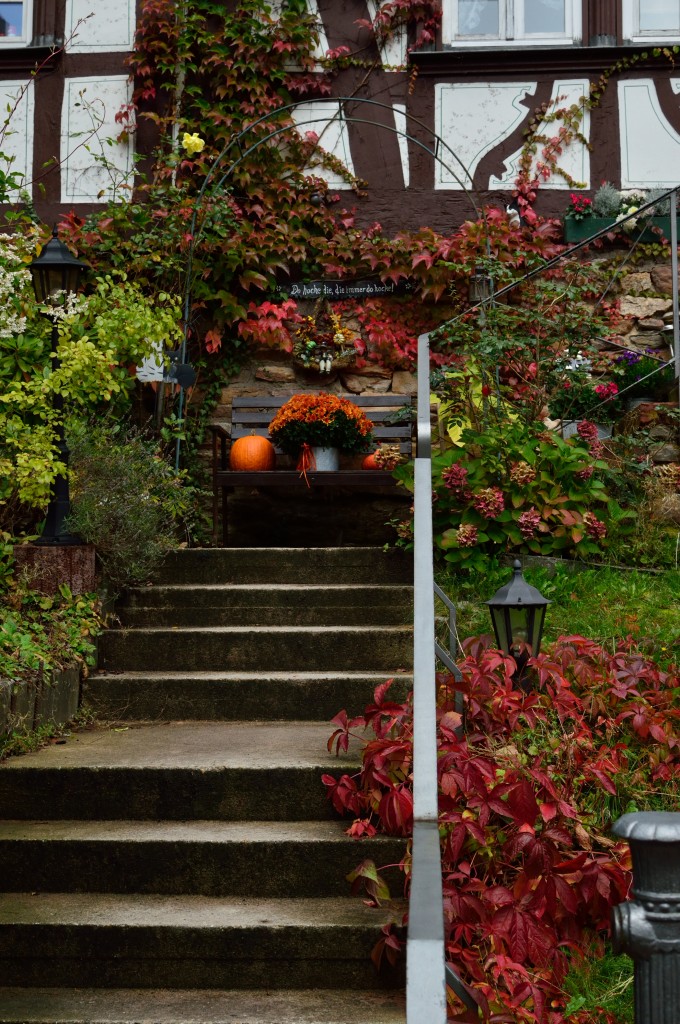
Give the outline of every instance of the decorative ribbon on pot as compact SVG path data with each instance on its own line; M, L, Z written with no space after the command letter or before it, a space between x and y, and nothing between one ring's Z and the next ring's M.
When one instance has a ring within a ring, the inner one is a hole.
M310 445L307 442L303 443L296 467L300 471L300 475L304 477L306 485L310 487L307 477L307 471L311 471L316 469L316 460L314 454Z

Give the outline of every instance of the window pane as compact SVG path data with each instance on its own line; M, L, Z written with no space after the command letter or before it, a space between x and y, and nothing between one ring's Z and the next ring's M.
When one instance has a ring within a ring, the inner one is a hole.
M458 36L473 35L489 35L497 38L499 34L499 0L458 0Z
M19 2L0 2L0 37L24 36L23 25L23 3Z
M524 24L525 34L547 35L552 34L565 34L565 0L524 0Z
M678 30L680 26L679 7L678 0L640 0L640 30L644 32Z

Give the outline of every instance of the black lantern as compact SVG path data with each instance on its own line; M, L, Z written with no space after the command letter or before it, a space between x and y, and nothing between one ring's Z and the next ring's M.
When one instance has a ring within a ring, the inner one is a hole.
M514 573L509 583L499 589L493 597L486 602L489 607L498 646L501 650L515 658L520 674L527 659L526 651L520 650L520 644L527 644L535 657L539 652L547 606L550 602L535 588L526 583L522 574L521 562L517 558L514 562Z
M43 248L40 255L32 261L29 267L33 280L33 285L37 301L42 304L64 304L67 293L76 293L83 273L87 269L85 264L72 255L67 246L58 239L56 226L52 233L52 237Z
M55 226L50 240L29 266L36 298L40 304L55 307L66 305L69 294L76 292L83 274L87 268L85 264L78 260L58 238ZM70 508L70 501L68 477L66 473L55 478L43 532L36 543L42 545L73 544L81 543L81 539L68 533L65 524ZM69 451L65 440L64 425L63 396L58 392L54 392L53 399L57 437L56 444L60 460L68 470ZM50 316L52 323L52 354L51 367L54 374L59 368L60 362L56 354L58 342L58 326L55 318Z
M469 301L473 304L484 304L492 298L493 292L493 283L491 278L482 267L476 267L469 282L468 291L468 295Z

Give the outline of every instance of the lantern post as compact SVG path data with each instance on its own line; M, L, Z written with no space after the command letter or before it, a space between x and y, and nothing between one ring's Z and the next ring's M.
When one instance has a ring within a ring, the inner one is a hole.
M48 309L44 314L52 321L51 348L51 369L53 374L60 368L60 361L57 355L58 339L58 326L55 316L50 314L49 310L65 306L70 295L76 292L87 266L77 259L59 239L55 226L52 236L40 253L29 265L37 302ZM67 532L65 522L70 510L68 471L69 450L65 440L64 411L64 396L56 390L53 395L57 439L56 444L60 460L66 471L55 478L42 535L35 543L40 545L82 544L81 539Z

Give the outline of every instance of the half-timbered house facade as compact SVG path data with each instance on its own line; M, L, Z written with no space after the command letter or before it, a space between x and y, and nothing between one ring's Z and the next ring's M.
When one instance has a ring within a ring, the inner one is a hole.
M367 185L366 196L357 201L359 219L365 223L378 220L386 231L427 226L446 232L470 213L470 194L504 205L513 191L527 125L538 111L584 103L581 131L587 143L573 139L560 157L560 166L587 191L607 180L622 188L669 187L678 183L680 163L680 65L675 65L672 47L680 42L680 0L442 0L442 18L436 43L413 49L414 40L397 35L375 52L382 65L368 77L361 68L343 70L334 80L334 95L368 97L380 103L370 110L329 97L321 104L298 106L295 117L307 130L326 128L322 143ZM0 150L23 179L41 217L49 221L72 207L83 213L114 197L124 201L133 179L134 148L144 149L144 137L120 136L119 112L133 95L126 58L133 44L137 12L132 0L13 0L0 4L0 101L8 119L0 139ZM376 0L307 0L319 19L319 52L341 45L364 48L368 32L358 22L376 15ZM557 214L565 208L569 180L555 174L541 187L540 212ZM597 105L591 107L582 100L603 75L609 80ZM342 191L347 182L327 171L332 186Z

